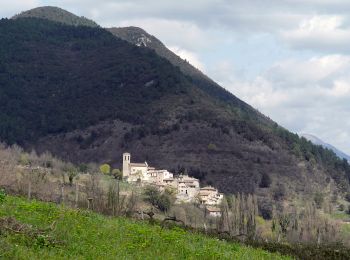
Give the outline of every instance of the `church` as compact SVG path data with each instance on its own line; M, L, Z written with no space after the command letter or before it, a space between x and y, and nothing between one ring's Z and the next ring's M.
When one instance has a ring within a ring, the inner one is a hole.
M165 180L169 185L174 178L172 173L171 173L166 170L156 170L154 167L150 167L147 162L141 163L131 163L131 157L130 153L123 153L123 178L130 182L152 183L162 185Z

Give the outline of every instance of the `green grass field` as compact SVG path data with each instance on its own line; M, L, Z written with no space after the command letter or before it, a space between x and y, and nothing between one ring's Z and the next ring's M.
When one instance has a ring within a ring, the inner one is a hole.
M178 228L167 230L158 226L123 218L110 218L87 211L74 210L53 204L35 201L29 202L20 198L8 196L5 201L0 207L0 259L290 259L287 257L252 248L207 237L203 235L190 233Z

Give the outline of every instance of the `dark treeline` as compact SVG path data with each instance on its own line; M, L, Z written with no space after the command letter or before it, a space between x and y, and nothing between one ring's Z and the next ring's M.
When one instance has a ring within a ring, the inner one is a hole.
M156 55L153 51L133 46L102 29L98 28L68 26L48 21L31 18L24 18L15 20L8 20L4 19L0 21L0 123L0 139L9 143L21 143L26 140L32 140L43 135L64 132L89 126L103 120L119 118L124 121L135 123L144 123L153 101L170 94L184 92L190 84L178 69L162 58Z

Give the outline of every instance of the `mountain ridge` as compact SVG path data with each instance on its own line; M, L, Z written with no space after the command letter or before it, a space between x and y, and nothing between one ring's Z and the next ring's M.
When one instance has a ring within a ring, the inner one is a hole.
M259 120L264 120L264 123L273 123L271 120L251 106L238 98L232 93L228 91L198 69L193 66L187 61L183 59L170 50L158 39L141 28L133 26L126 27L119 27L105 28L114 35L134 45L151 49L155 51L160 56L168 60L172 64L177 67L186 75L192 78L193 82L199 86L210 95L212 95L225 102L234 102L235 105L240 107L245 110L250 110L259 115Z
M30 17L37 18L45 19L65 24L75 26L99 27L99 25L93 21L84 17L80 17L72 13L58 7L50 6L42 6L44 7L39 7L25 11L13 16L11 19L26 18Z
M334 146L330 144L325 142L316 136L311 134L306 134L304 133L300 135L313 143L317 145L320 145L324 147L333 151L338 157L342 159L347 159L345 160L350 161L350 156L344 152L340 150Z

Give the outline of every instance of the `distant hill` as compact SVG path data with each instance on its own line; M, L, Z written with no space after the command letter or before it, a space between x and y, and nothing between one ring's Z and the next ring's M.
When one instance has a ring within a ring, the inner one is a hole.
M118 37L103 28L86 26L72 26L34 17L24 17L20 19L0 20L0 139L10 144L16 143L41 152L50 151L57 156L76 163L107 162L120 168L122 152L129 151L132 155L132 161L148 161L150 165L171 170L176 173L185 172L200 179L203 184L213 184L223 192L255 192L266 198L306 193L312 194L320 187L325 187L331 182L335 182L342 191L349 189L350 167L328 150L314 145L283 128L214 82L187 63L182 63L176 55L168 58L158 53L168 51L160 42L134 27L123 32L125 38L136 39L133 43L123 40L120 31ZM271 185L262 185L262 178L267 175L273 180ZM160 48L150 49L151 43ZM282 186L286 188L283 192L279 190ZM180 66L174 65L177 59Z
M301 136L305 138L313 143L317 145L320 145L324 147L333 151L339 158L344 159L345 159L350 162L350 156L343 152L338 149L332 145L327 143L326 143L317 137L313 135L309 134L302 134Z
M27 17L47 19L53 21L58 22L69 25L76 26L82 26L99 27L99 25L93 21L86 18L77 16L63 9L57 7L47 6L43 6L45 7L40 7L29 10L16 15L12 17L12 19L25 18Z

